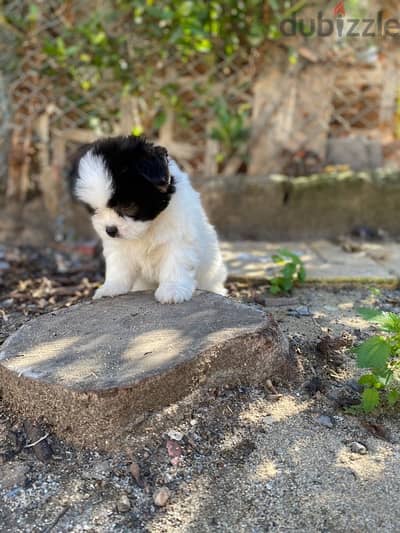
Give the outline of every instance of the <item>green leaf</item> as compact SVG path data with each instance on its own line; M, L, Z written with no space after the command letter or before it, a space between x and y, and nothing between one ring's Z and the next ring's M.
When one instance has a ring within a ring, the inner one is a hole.
M306 280L306 271L304 266L301 266L298 273L298 278L299 282L304 283Z
M293 287L293 281L289 278L285 278L283 281L281 286L282 288L285 292L289 292Z
M385 367L377 369L376 368L372 370L372 372L375 376L377 381L377 383L381 384L382 387L386 387L392 380L393 375L393 371L389 368L386 365Z
M366 320L372 321L376 321L377 318L382 316L383 312L383 311L372 308L359 308L356 310L359 315Z
M362 395L361 404L364 411L368 413L372 411L379 405L380 401L380 397L379 393L376 389L370 388L368 388L363 391Z
M277 254L273 254L275 255L272 255L272 261L277 264L280 264L285 262L285 259L281 256Z
M279 4L277 0L268 0L268 3L270 6L274 11L278 11L279 9Z
M307 0L300 0L297 2L284 12L283 17L283 18L287 18L296 13L305 7L307 3Z
M366 374L362 376L361 376L359 380L358 381L359 384L362 385L370 387L374 387L377 381L377 379L375 375L373 374Z
M140 125L136 125L132 127L131 134L134 136L139 136L143 134L143 127Z
M277 250L277 254L286 259L289 259L293 261L294 263L299 264L301 261L298 255L285 248L284 248Z
M378 322L381 326L382 330L387 332L394 333L400 333L400 315L392 312L386 312L380 317Z
M292 278L296 272L296 265L295 265L292 263L288 263L283 267L282 271L282 275L286 278Z
M92 86L91 82L88 80L82 80L80 83L80 85L84 91L89 91Z
M389 332L396 333L400 333L400 315L392 312L383 312L383 311L371 308L361 308L356 311L364 319L375 322L381 326L382 330Z
M281 292L281 288L277 285L271 285L270 289L269 289L272 294L279 294Z
M39 7L34 4L31 4L29 7L29 11L27 16L27 20L31 22L35 22L39 19L40 15L40 11Z
M387 395L387 400L390 406L392 406L396 404L399 401L400 397L400 393L397 389L393 389L389 391Z
M165 124L167 117L166 111L162 110L158 112L154 119L153 124L154 128L158 129L157 130L162 127Z
M359 368L383 368L386 364L391 354L391 345L382 337L378 336L374 336L364 342L355 349L355 353L357 354L357 360Z

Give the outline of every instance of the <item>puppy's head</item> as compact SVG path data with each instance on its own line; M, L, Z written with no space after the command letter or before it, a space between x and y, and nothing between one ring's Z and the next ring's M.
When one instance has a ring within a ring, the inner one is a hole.
M127 136L101 139L91 144L86 145L80 150L73 168L74 195L85 204L91 213L94 227L100 236L105 239L135 239L144 233L156 217L168 206L171 196L175 191L174 180L169 172L167 151L162 147L154 145L142 137Z

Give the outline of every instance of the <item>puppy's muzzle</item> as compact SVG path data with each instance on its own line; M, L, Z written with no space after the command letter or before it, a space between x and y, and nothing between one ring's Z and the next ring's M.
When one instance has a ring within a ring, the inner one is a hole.
M118 236L118 228L115 226L106 226L105 230L108 236L112 237L113 238Z

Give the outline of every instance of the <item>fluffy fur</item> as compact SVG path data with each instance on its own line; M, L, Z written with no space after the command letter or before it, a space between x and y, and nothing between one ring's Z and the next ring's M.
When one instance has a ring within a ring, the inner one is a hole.
M148 142L143 138L130 136L105 139L84 147L76 162L74 190L76 197L87 205L91 212L93 225L102 240L106 267L105 284L95 292L95 298L117 295L138 290L155 289L155 298L162 303L179 303L190 299L197 288L221 294L225 293L226 270L221 258L216 232L210 224L202 207L199 195L192 187L188 177L173 160L169 160L165 149Z

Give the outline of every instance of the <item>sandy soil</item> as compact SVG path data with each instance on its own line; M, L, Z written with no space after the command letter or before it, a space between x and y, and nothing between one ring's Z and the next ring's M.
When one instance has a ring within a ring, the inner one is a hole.
M204 390L143 421L141 435L132 435L124 453L112 455L73 449L49 434L43 446L25 447L30 440L29 429L0 403L0 531L26 532L67 531L208 532L322 532L397 531L400 518L398 502L400 494L400 417L398 413L378 413L368 417L347 415L345 408L358 401L357 375L349 347L374 331L373 327L356 316L356 307L371 304L400 312L400 291L376 291L366 287L319 288L311 287L296 290L290 298L271 298L262 287L254 288L244 284L230 284L231 295L272 312L286 333L303 367L303 380L295 386L277 382L258 388L241 387ZM8 251L2 254L11 266L0 275L1 342L24 321L30 317L90 296L99 279L97 259L71 262L62 253L56 262L52 253L31 257L32 250L14 251L14 260ZM165 505L160 507L154 503L154 491L163 487L169 490ZM45 435L49 428L39 428Z

